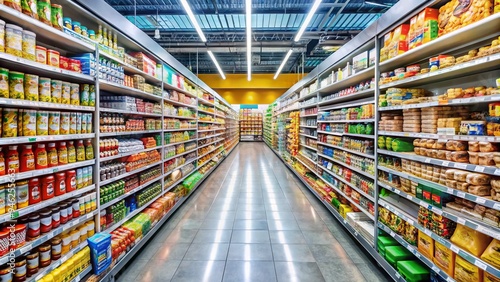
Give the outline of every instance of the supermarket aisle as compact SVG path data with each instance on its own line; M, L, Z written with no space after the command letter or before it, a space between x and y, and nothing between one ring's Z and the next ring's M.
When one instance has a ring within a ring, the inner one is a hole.
M372 261L320 203L295 177L264 143L241 143L174 216L124 270L116 281L187 281L191 282L206 281L340 281L388 281L385 275L374 266Z

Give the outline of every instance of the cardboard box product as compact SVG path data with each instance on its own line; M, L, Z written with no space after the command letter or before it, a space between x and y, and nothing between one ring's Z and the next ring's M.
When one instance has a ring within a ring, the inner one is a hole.
M364 51L366 52L363 52L358 55L354 56L352 60L353 68L354 71L358 71L364 69L368 67L368 52Z
M388 57L391 58L396 57L396 56L405 52L408 51L408 35L410 27L410 25L408 24L403 24L395 29L393 33L391 42L388 47Z
M438 19L439 29L439 35L443 35L450 32L458 29L485 18L489 16L493 13L493 0L471 0L467 1L457 0L453 0L448 2L439 9L439 15Z
M438 28L438 20L439 10L430 8L426 8L415 17L411 19L410 24L409 45L409 49L412 49L428 42L437 38L439 29Z

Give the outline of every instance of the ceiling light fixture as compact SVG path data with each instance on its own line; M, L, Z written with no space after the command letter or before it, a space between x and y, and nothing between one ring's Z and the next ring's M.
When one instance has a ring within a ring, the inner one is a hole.
M160 34L160 30L157 28L155 29L154 38L156 39L160 39L161 38Z
M155 28L154 38L156 39L160 39L161 37L159 27L158 29L159 23L158 21L159 13L157 8L157 13L155 21L156 30Z
M294 40L295 42L299 41L305 31L317 9L322 1L323 0L315 0L315 1L311 9L307 15L306 18L298 32Z
M207 50L208 53L210 57L214 63L221 76L225 81L226 77L221 68L212 52L213 51Z
M390 5L382 3L378 3L373 1L364 1L364 4L376 6L385 7L391 7Z
M251 44L252 40L251 21L251 0L246 0L246 30L247 50L247 77L248 81L251 81L251 75L252 55Z
M191 22L195 28L202 42L206 42L207 40L201 29L201 28L196 19L187 1L188 0L181 0L181 2Z
M277 78L281 72L289 58L293 51L292 50L291 48L287 53L283 61L277 71L274 77L274 79L278 79Z

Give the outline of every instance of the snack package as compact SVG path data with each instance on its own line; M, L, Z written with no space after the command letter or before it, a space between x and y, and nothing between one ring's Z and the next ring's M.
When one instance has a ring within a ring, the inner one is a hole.
M111 235L106 233L98 233L87 239L89 246L91 250L91 257L92 267L94 274L98 275L105 271L111 264L112 260L111 247Z
M425 256L430 259L432 259L434 254L434 240L429 236L419 230L418 233L418 248L419 252L423 254Z
M496 239L493 239L481 256L481 259L495 267L500 268L500 241Z
M482 282L483 280L483 270L478 268L478 267L464 259L460 256L456 256L455 263L454 277L456 281L473 281Z
M480 232L460 224L457 224L456 230L451 237L450 241L452 242L461 248L469 252L478 258L481 255L491 242L492 238Z
M443 245L438 242L435 242L434 249L434 255L433 262L440 268L449 275L452 276L454 268L456 255L452 250Z
M478 21L491 15L493 11L493 0L473 0L467 1L453 0L444 5L439 10L438 25L439 23L439 36L443 35L450 32Z

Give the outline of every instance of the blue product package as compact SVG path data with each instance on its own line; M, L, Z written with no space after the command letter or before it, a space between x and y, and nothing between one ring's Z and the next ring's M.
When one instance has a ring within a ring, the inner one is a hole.
M102 273L110 266L112 262L111 241L111 235L106 233L98 233L87 239L89 246L91 250L91 261L93 268L94 274L98 275Z

